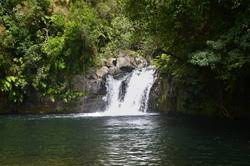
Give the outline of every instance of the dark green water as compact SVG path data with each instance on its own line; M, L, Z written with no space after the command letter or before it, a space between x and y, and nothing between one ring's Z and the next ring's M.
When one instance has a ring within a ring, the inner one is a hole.
M105 165L123 165L136 166L143 165L147 166L152 165L186 166L197 165L219 165L223 166L236 165L250 165L250 130L246 125L242 125L224 122L219 123L212 121L205 122L201 121L183 120L158 116L118 117L58 117L48 116L47 118L36 116L0 116L0 165L29 165L33 166L60 165L82 165L86 166Z

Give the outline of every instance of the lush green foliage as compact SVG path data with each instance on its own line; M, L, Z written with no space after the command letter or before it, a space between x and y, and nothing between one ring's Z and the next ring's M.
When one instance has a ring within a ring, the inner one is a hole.
M91 67L97 64L100 59L104 56L108 56L119 48L128 47L131 35L132 25L121 13L121 2L112 0L102 1L95 0L91 1L87 1L45 0L8 0L0 2L0 84L1 95L8 97L10 101L17 102L22 102L28 94L35 90L46 96L50 97L53 102L57 99L68 101L73 99L81 94L72 90L72 78L75 74L84 73Z
M148 54L154 50L160 50L165 53L154 57L154 62L163 75L171 75L175 80L180 98L176 101L189 107L195 105L200 109L204 109L203 105L213 105L223 110L223 114L228 114L228 108L232 103L241 105L241 101L248 103L249 93L248 86L250 82L250 58L249 54L250 48L250 0L229 0L225 1L217 0L136 0L96 0L6 0L0 2L0 96L8 97L12 102L22 102L29 93L35 90L46 96L50 97L52 101L59 99L66 101L72 100L81 94L72 90L72 77L77 74L86 72L90 67L98 65L99 61L110 56L114 56L122 49L133 47Z
M243 105L247 103L249 99L250 67L250 58L249 54L250 48L250 2L247 0L230 0L226 1L214 0L189 0L185 1L175 0L158 1L146 0L140 0L136 3L132 0L127 0L126 7L128 16L136 23L138 27L137 32L138 38L143 39L142 45L147 48L152 49L161 49L168 54L159 55L154 61L163 74L170 74L178 81L178 91L184 91L191 88L187 98L193 98L193 102L197 105L197 101L199 101L198 105L203 105L210 100L214 100L214 107L223 108L224 114L227 106L230 107L234 104ZM195 92L195 97L191 94Z

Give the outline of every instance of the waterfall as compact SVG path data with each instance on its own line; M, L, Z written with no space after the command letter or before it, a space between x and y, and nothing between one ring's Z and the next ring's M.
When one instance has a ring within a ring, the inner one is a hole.
M106 101L106 107L104 111L100 111L93 113L81 113L62 115L56 115L53 116L49 115L42 118L64 118L71 117L69 118L89 117L112 116L120 116L143 115L158 115L155 113L147 113L149 94L152 86L156 78L154 74L156 70L151 66L140 69L136 69L130 73L129 73L122 77L115 78L109 74L106 81L107 95L102 99Z
M135 69L133 72L126 75L121 78L117 79L110 75L107 78L106 86L107 88L107 94L104 98L104 99L107 103L107 104L105 111L101 114L106 115L114 116L121 115L139 115L146 114L148 103L148 101L150 90L155 80L155 75L154 77L155 69L152 67L144 67L146 68L139 69Z

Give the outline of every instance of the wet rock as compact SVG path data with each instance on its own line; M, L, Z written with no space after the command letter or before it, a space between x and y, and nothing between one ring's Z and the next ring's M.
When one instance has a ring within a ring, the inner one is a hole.
M137 66L138 68L142 68L146 66L147 66L147 62L146 59L145 59L142 57L138 57L134 58L135 62L134 60L135 66Z
M116 75L122 72L120 68L115 67L111 67L110 69L109 67L109 71L108 74L112 75Z
M105 102L101 99L105 96L106 92L106 88L105 84L106 78L104 73L106 73L106 71L101 73L102 74L102 78L94 79L87 78L87 76L76 76L74 79L74 85L76 89L85 93L85 96L81 97L78 101L74 102L75 103L71 105L71 109L73 109L75 113L76 112L94 112L98 110L102 110L104 108L105 104Z
M151 89L150 93L149 104L149 110L170 113L176 112L176 101L176 90L175 88L173 79L169 76L168 76L164 78L160 77L158 77Z
M128 85L129 82L131 78L131 73L130 76L129 76L124 80L122 82L120 87L119 96L119 100L122 101L123 101L125 96Z
M120 70L126 72L131 72L136 68L132 66L124 66L126 67L121 67Z

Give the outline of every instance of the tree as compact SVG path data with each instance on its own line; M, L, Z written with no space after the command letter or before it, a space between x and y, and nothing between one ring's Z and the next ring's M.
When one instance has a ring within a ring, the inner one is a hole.
M189 91L189 100L193 97L192 93L195 92L194 100L196 105L201 105L209 100L213 99L215 104L214 108L218 106L221 110L232 106L232 104L245 105L242 101L248 100L249 96L248 84L250 83L249 60L249 26L250 2L246 0L231 0L227 1L207 0L203 0L199 1L195 0L184 1L174 0L161 1L141 0L134 4L132 0L126 0L126 7L127 14L133 22L138 23L139 27L136 34L144 44L146 48L154 49L159 48L168 54L166 55L160 55L155 59L155 63L162 72L169 74L179 82L178 89L181 91L191 87L191 94ZM209 89L218 89L213 91L214 93L209 92ZM195 104L187 104L191 106Z

